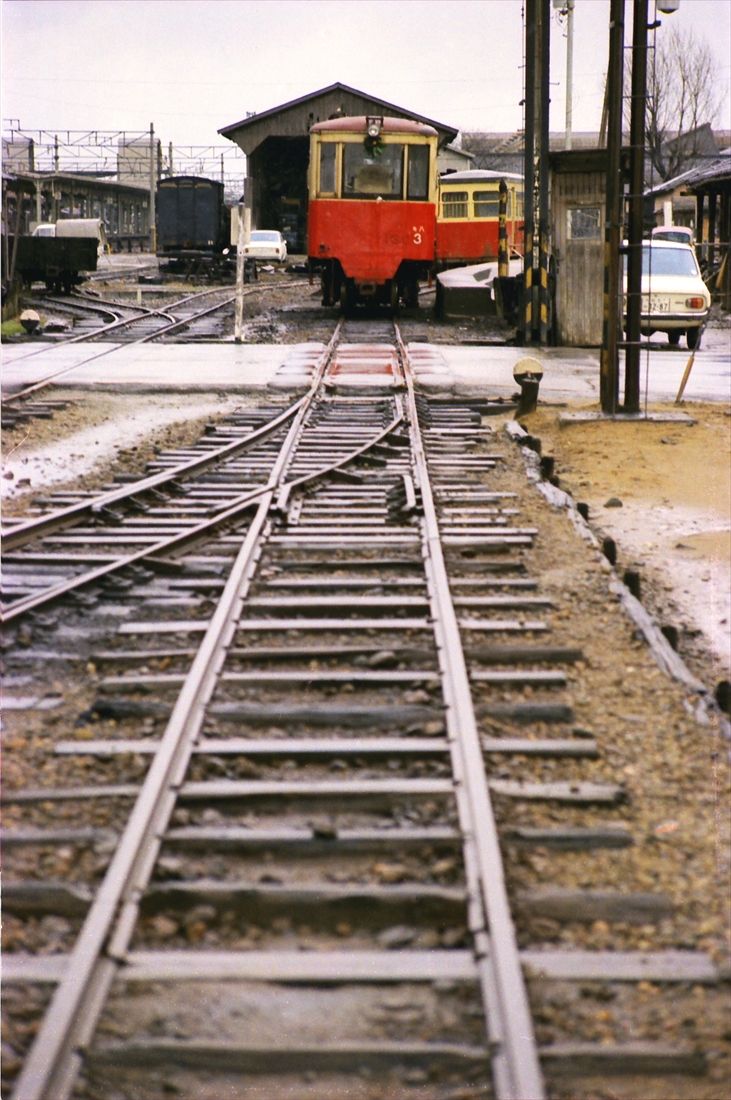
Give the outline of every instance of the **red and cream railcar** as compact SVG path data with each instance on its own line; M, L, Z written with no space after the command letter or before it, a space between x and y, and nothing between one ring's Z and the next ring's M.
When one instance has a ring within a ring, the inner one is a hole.
M523 176L477 169L448 173L440 178L436 241L436 267L440 269L497 260L498 256L500 182L504 178L507 187L506 232L509 253L523 254Z
M436 214L438 132L433 127L413 121L390 117L338 117L311 127L308 223L308 256L311 267L321 273L323 304L332 305L339 301L347 308L359 301L417 304L419 280L427 277L434 261Z

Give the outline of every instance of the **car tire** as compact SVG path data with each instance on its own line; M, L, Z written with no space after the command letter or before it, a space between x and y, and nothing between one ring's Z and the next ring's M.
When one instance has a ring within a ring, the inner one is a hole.
M681 336L682 334L682 330L672 330L667 333L669 342L671 345L675 346L679 345Z
M686 332L686 337L687 345L690 350L697 350L700 346L700 341L701 331L699 327L695 327L693 328L689 328Z

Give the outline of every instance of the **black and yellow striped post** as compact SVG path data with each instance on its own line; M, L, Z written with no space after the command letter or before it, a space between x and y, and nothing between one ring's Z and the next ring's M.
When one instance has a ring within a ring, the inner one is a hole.
M549 332L548 248L549 244L548 203L548 150L549 70L550 19L549 0L525 0L525 60L524 195L524 297L520 338L524 344L547 343Z
M523 344L532 342L533 326L533 233L528 233L525 239L524 274L523 314L522 337Z
M548 237L545 225L539 237L539 280L538 297L539 319L539 336L540 344L545 346L549 341L549 327L550 305L548 275Z
M505 179L501 179L499 183L498 237L498 277L505 277L509 276L509 255L507 233L507 212L508 188Z

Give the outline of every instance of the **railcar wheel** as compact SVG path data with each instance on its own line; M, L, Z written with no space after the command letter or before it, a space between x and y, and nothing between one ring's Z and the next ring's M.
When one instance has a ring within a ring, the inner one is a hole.
M387 283L387 294L390 305L390 307L394 312L398 310L399 302L398 284L396 280L391 280L389 285Z
M343 283L340 290L340 303L341 307L345 313L350 313L354 310L357 300L357 296L355 284L353 280L348 278Z
M414 308L418 307L419 291L419 286L417 278L410 278L407 283L405 293L405 303L408 308Z

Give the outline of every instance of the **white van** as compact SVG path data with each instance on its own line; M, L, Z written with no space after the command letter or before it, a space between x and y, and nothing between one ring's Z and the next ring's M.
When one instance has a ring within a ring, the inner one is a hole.
M111 250L107 240L103 222L99 217L89 219L59 219L55 225L55 237L94 238L98 243L98 257Z

